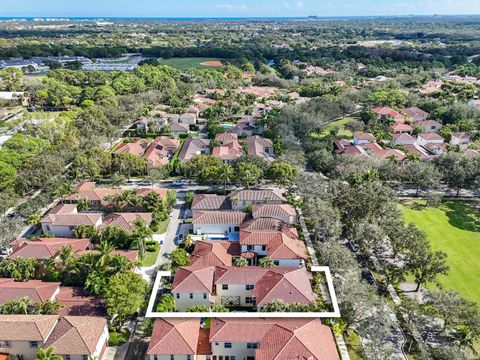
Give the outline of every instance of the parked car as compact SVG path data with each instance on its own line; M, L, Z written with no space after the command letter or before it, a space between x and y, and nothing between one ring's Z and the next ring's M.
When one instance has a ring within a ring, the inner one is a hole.
M181 244L183 241L183 239L180 239L179 236L175 236L174 240L174 244L177 245Z
M5 246L0 247L0 259L5 259L13 253L13 248L9 245Z
M184 180L174 180L172 184L172 185L176 187L180 187L185 185L184 182Z
M190 185L194 186L198 186L198 182L195 180L191 180L190 183Z
M179 240L183 241L184 239L184 234L182 233L181 232L178 236Z

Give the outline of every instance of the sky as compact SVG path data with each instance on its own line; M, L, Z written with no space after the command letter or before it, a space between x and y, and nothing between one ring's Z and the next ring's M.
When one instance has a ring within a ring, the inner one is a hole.
M11 16L20 17L116 17L288 17L313 15L326 16L408 15L459 14L480 14L480 0L174 0L28 0L0 0L0 17L7 17Z

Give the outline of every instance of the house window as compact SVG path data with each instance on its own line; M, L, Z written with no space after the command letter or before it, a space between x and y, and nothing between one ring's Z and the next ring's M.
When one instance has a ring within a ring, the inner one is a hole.
M177 299L180 299L180 293L177 293L176 296Z
M207 299L207 293L204 293L203 295L203 299Z
M274 264L275 266L279 266L280 262L279 264L279 260L274 260Z
M38 348L39 346L39 342L37 341L30 341L30 347L33 348Z
M262 247L262 251L266 251L266 245L263 245Z
M224 344L224 348L232 348L232 343L228 342L225 342Z
M0 348L9 348L10 346L10 345L9 341L0 341Z
M193 293L190 293L189 295L190 299L193 299Z
M71 359L70 355L65 355L64 358L64 360L71 360Z
M228 284L222 284L222 290L228 290Z
M235 226L234 229L235 232L239 232L240 231L240 227L239 226Z
M235 360L236 359L235 356L231 355L230 358L230 360Z
M247 349L257 349L258 346L257 343L247 343Z
M191 360L191 355L187 355L187 360Z
M82 355L82 360L89 360L89 359L88 355Z
M174 360L175 358L175 356L174 355L170 355L170 360Z
M248 304L253 304L253 298L251 297L246 297L245 299L245 303Z
M247 251L250 251L254 249L255 248L251 245L247 245Z
M156 355L154 355L154 360L158 360L158 356Z
M253 290L255 286L253 285L248 284L245 286L246 290Z

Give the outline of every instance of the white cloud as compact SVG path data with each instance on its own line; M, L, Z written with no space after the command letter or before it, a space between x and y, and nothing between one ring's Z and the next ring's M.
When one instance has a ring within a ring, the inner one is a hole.
M215 8L233 12L234 11L247 11L248 9L248 7L244 4L235 5L233 4L217 4Z

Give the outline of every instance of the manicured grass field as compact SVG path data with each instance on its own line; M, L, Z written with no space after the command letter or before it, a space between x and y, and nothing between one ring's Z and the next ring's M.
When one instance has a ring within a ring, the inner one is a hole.
M164 65L168 65L183 71L189 68L205 68L218 69L222 67L209 67L200 64L209 61L219 61L219 59L211 58L172 58L170 59L165 59L160 61L160 64Z
M455 201L448 201L438 208L416 208L409 205L402 206L407 223L413 222L421 229L426 232L434 250L439 250L448 254L447 260L450 267L448 276L439 276L440 283L447 289L457 290L464 297L480 305L480 218L477 210L467 203Z

